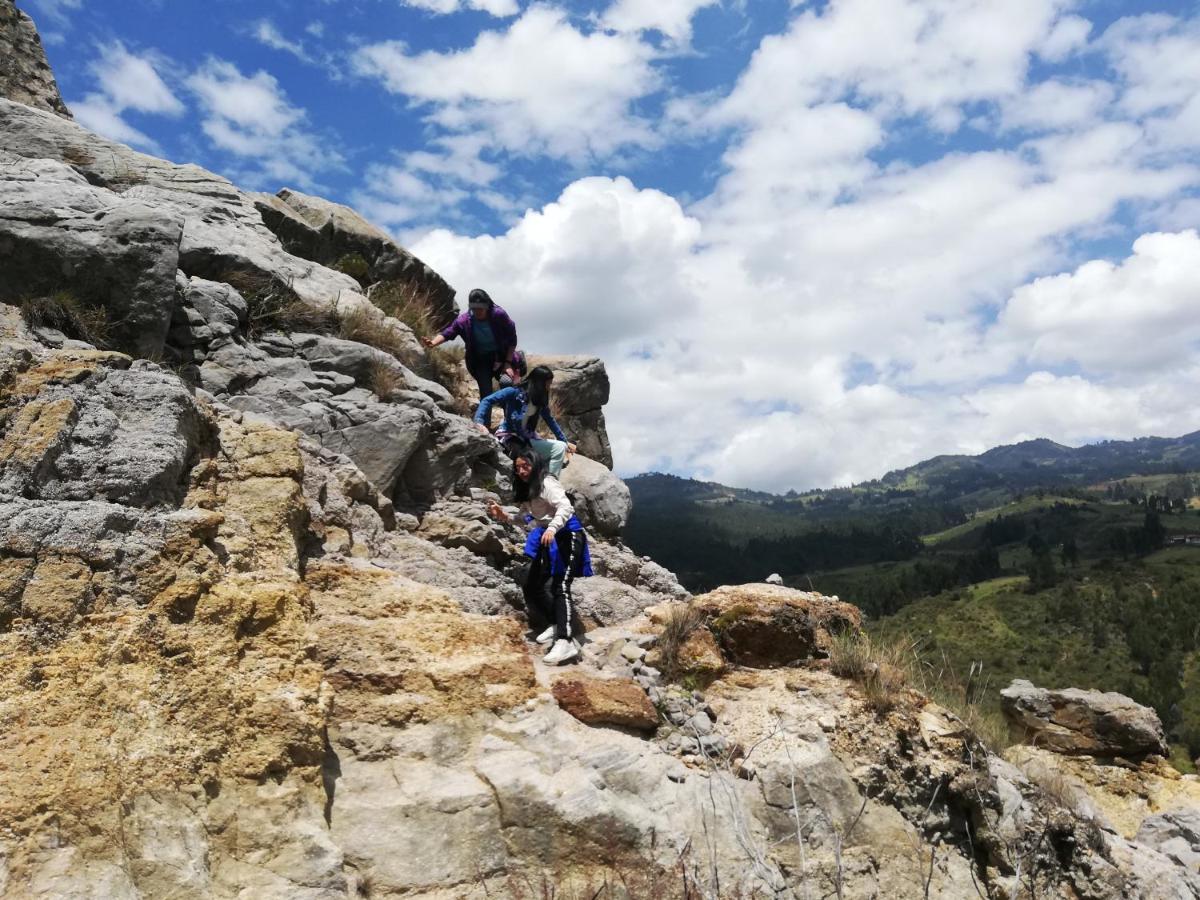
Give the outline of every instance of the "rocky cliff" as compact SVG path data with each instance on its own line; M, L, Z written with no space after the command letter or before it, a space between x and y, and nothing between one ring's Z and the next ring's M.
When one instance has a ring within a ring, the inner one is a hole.
M838 600L767 585L733 586L691 599L670 573L620 544L629 494L610 470L601 411L609 385L598 360L554 359L566 414L598 461L577 458L565 478L590 526L597 576L577 582L578 610L588 629L582 663L550 671L523 634L521 532L487 519L485 503L506 496L510 473L503 457L461 414L471 401L459 363L424 350L414 333L453 310L449 285L348 209L286 191L273 198L241 191L215 174L142 155L23 102L0 100L0 746L0 896L100 898L421 898L1198 897L1200 785L1167 767L1146 712L1112 701L1017 686L1014 717L1029 734L1071 732L1077 738L994 756L955 713L900 685L880 703L878 662L851 673L837 649L859 632L858 610Z
M0 4L0 95L37 108L49 111L70 119L72 115L61 98L53 72L48 63L40 36L31 18L16 8L13 0L3 0Z

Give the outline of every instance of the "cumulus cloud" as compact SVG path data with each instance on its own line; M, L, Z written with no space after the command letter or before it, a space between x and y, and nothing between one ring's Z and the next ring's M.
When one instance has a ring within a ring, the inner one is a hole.
M686 43L691 37L692 19L699 10L717 5L720 0L616 0L602 15L601 21L604 26L619 31L658 31L674 44Z
M726 97L683 98L676 106L699 132L725 140L722 168L710 193L688 205L624 179L582 178L499 234L468 237L442 229L426 235L414 249L461 290L485 286L516 316L526 349L597 354L609 361L614 393L607 415L619 470L628 473L657 468L769 489L848 483L943 452L979 452L997 444L1043 436L1066 443L1195 430L1192 395L1200 386L1195 288L1200 282L1200 240L1194 230L1164 231L1155 221L1187 222L1200 176L1194 161L1200 134L1190 132L1193 24L1168 17L1118 23L1090 44L1091 27L1066 0L1020 0L1010 5L958 0L848 0L800 10L782 34L766 37ZM1130 244L1115 262L1081 254L1090 241L1126 234ZM1129 209L1151 225L1140 239L1128 228ZM1178 66L1150 72L1155 46ZM1112 72L1080 65L1083 57L1113 63ZM916 136L922 149L911 159L902 148ZM939 144L961 128L969 141Z
M211 58L188 78L187 84L199 101L204 113L202 129L215 147L234 156L243 168L239 176L251 183L273 185L281 182L312 186L319 171L343 165L340 153L327 145L327 141L308 129L306 112L291 103L274 77L261 70L249 76L243 74L232 62Z
M353 59L358 73L378 80L390 91L429 109L427 120L452 134L485 134L492 150L524 155L540 154L579 161L609 155L625 145L652 145L655 136L649 123L632 111L634 101L659 87L659 77L651 65L653 50L634 36L596 32L585 34L570 23L564 11L546 6L532 6L505 31L484 31L469 48L457 51L411 53L405 44L393 41L363 46Z
M1118 264L1094 259L1071 272L1040 278L1018 289L1004 307L995 332L996 339L1012 340L1030 361L1041 365L1076 364L1098 375L1181 367L1193 358L1200 343L1200 237L1194 229L1178 233L1154 233L1141 236L1134 242L1132 255Z
M86 127L110 138L156 152L160 150L157 143L125 119L123 115L129 111L145 114L179 117L186 109L159 75L158 69L166 62L152 52L141 55L130 52L120 41L100 46L98 56L88 67L99 89L70 104L77 119Z
M289 54L302 61L311 63L313 59L303 41L287 39L272 21L264 18L251 24L250 33L256 41L263 45Z

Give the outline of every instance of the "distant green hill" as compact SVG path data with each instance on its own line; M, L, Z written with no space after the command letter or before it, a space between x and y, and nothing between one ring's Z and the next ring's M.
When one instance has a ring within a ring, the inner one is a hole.
M1042 440L996 448L978 456L941 456L852 487L781 496L658 474L628 479L635 505L625 536L631 547L673 568L692 591L780 574L788 585L837 595L863 608L874 634L911 644L930 666L985 673L985 703L998 704L998 690L1018 675L1053 687L1076 686L1120 691L1156 707L1179 750L1181 767L1200 752L1200 434L1171 439L1152 438L1071 448Z

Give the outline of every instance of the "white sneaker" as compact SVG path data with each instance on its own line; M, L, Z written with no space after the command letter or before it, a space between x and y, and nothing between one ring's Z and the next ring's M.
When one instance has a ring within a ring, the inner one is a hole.
M557 665L570 660L574 659L579 656L580 651L573 641L560 639L556 641L548 653L543 657L543 661L549 665Z
M536 643L541 644L549 644L554 640L556 632L556 625L551 625L535 638Z

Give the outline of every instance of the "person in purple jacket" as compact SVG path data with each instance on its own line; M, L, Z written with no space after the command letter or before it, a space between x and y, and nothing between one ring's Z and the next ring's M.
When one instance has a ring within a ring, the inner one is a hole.
M468 299L468 311L461 314L435 337L424 339L425 346L432 348L461 336L465 344L465 365L477 384L481 400L494 392L493 380L506 373L515 381L517 376L511 362L517 347L517 329L510 316L481 289L472 289Z

